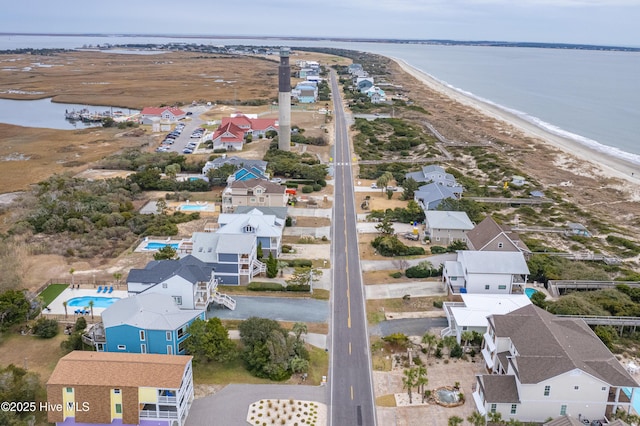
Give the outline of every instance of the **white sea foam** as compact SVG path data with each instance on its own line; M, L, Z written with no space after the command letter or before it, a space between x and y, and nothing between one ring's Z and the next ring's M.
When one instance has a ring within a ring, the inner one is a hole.
M482 97L478 96L473 93L454 86L422 70L418 70L439 83L469 98L491 106L516 116L524 120L549 133L568 139L572 140L594 151L640 165L640 155L627 152L618 148L603 144L597 141L565 130L559 127L544 121L541 119L518 110L506 107L497 103Z

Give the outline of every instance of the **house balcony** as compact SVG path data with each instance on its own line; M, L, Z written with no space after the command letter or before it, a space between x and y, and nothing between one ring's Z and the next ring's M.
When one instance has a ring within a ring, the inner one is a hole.
M160 404L176 404L177 402L177 397L175 396L158 396L157 402Z
M487 414L487 412L484 405L484 401L480 394L478 390L477 390L472 393L473 398L476 408L477 411L483 416Z
M139 415L140 418L149 419L179 419L178 411L158 410L148 410L142 409L144 410L140 410Z
M493 371L495 366L491 352L487 350L486 346L485 348L483 348L481 352L485 363L485 365L488 371Z
M101 323L97 323L92 325L90 329L86 333L82 334L81 338L84 343L88 345L96 347L97 344L102 344L106 343L106 336L103 324Z
M487 332L483 335L483 338L486 344L486 346L491 353L495 352L496 348L496 346L492 336Z

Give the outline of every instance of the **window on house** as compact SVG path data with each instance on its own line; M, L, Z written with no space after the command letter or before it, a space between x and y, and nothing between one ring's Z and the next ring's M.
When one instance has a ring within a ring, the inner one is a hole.
M140 330L139 334L141 342L142 341L146 340L145 339L145 332L144 330Z
M180 296L173 296L174 302L178 305L182 305L182 297Z
M104 344L102 343L98 343L97 346L97 351L104 351Z
M579 390L579 386L574 386L574 390Z
M485 285L485 290L489 290L490 289L490 285Z
M544 396L549 396L550 394L550 386L545 386L544 389Z
M606 387L602 387L601 389L602 391L606 391L608 389Z
M491 404L490 408L490 412L492 413L496 413L497 408L497 404Z
M117 348L119 350L126 350L126 345L118 345Z
M499 290L504 290L508 287L506 285L499 285Z
M177 337L179 338L183 337L186 332L186 327L183 327L178 330Z
M147 351L146 344L141 344L141 353L147 353Z
M504 244L501 242L499 243L498 244L498 248L503 248Z
M66 390L67 393L73 393L73 388L71 387L67 387Z
M115 388L117 389L113 389L113 393L115 394L119 394L121 393L121 389Z
M265 200L265 198L263 197L259 197L259 202L264 202Z
M168 284L166 283L162 283L162 288L166 288L164 289L168 288Z
M122 404L118 403L116 403L115 406L115 412L118 414L122 414Z
M512 404L511 407L510 414L516 414L517 410L517 404Z
M172 355L173 353L173 347L169 345L167 347L167 355Z
M560 411L560 415L562 416L566 415L567 407L567 405L561 405Z
M254 197L250 198L251 203L252 202L255 202L257 200L255 199L257 198Z
M167 341L171 341L172 339L172 333L170 332L166 332L166 339Z
M187 340L185 338L185 340L179 343L178 347L178 351L179 353L183 353L185 351L186 345Z

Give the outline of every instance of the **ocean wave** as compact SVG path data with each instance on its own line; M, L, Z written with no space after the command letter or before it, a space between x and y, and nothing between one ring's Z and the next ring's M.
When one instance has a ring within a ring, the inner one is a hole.
M444 86L461 94L464 96L504 111L530 123L547 132L576 142L583 146L594 151L632 163L640 165L640 155L627 152L619 148L604 144L592 139L565 130L557 126L522 111L507 107L490 100L477 95L469 91L462 89L432 75L424 70L417 68L418 70Z

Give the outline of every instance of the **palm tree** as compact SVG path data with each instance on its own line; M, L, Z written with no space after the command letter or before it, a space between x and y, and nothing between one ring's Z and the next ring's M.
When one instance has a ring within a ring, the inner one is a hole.
M73 268L72 267L69 271L69 272L71 276L72 289L74 286L74 276L73 274L75 273L75 269Z
M93 309L94 305L94 300L90 300L88 303L91 313L92 321L94 318L94 313Z
M121 272L115 272L113 275L114 278L116 282L116 285L119 285L120 283L120 281L123 275Z
M67 317L67 309L68 301L66 300L62 303L64 308L65 314L65 320Z
M392 180L393 180L393 176L391 172L386 171L377 179L376 184L382 191L384 193L386 189L387 184Z
M475 426L485 426L486 424L486 420L484 416L477 411L474 411L472 414L467 417L467 421Z
M415 385L416 375L416 370L412 368L408 369L405 369L403 373L404 377L402 379L403 384L403 388L407 388L410 402L411 405L412 401L412 389Z
M427 369L422 365L417 367L416 372L417 376L416 380L416 384L418 388L418 391L422 397L422 403L424 403L426 395L424 387L428 384Z
M463 342L463 351L466 353L469 343L474 337L472 332L468 331L464 331L461 335L461 339Z
M448 419L448 426L457 426L463 423L464 420L461 418L457 416L453 416Z
M498 424L502 424L502 414L499 412L489 412L488 415L488 421L492 423Z
M296 322L293 326L292 330L294 334L296 337L296 341L299 342L302 334L307 334L307 325L304 323L300 322Z
M428 332L423 335L422 339L422 343L427 345L427 350L426 354L428 359L429 356L431 351L432 346L436 344L437 338L436 336Z

